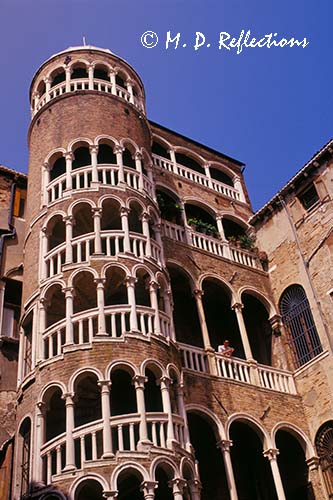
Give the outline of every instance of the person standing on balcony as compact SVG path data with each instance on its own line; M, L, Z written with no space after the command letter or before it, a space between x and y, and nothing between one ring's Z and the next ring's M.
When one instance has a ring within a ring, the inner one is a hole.
M225 356L231 357L234 351L234 348L230 346L229 341L230 340L224 340L224 341L223 345L219 345L218 348L218 352L224 355Z

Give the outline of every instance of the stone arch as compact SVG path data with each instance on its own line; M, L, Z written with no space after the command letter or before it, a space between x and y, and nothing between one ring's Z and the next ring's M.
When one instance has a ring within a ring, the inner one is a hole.
M74 280L77 275L81 273L86 272L91 273L95 280L99 278L98 272L93 268L91 267L81 267L81 268L74 270L69 277L68 282L68 286L72 287L73 285Z
M106 272L109 270L107 269L116 268L121 269L127 275L125 276L130 276L130 271L126 266L126 265L119 262L115 263L108 263L103 266L101 272L101 277L104 278L106 277Z
M102 476L98 474L94 473L88 473L83 476L79 477L76 478L73 482L70 487L69 492L71 498L75 498L75 493L79 485L84 482L90 479L97 481L101 484L104 490L105 491L109 491L109 484L107 480Z
M131 196L127 198L126 202L126 206L129 208L131 208L131 204L135 203L139 205L142 211L142 212L146 211L146 207L142 200L136 197L132 196Z
M183 383L183 373L179 369L174 363L168 363L167 367L166 368L166 373L169 378L172 378L172 374L171 376L172 370L176 375L178 385Z
M211 167L215 169L217 169L223 172L231 178L232 181L236 175L234 171L222 163L215 161L210 161L209 163L209 167Z
M66 154L66 150L64 148L60 147L61 148L56 148L51 151L46 157L44 163L45 163L49 164L51 160L54 155L59 155L63 156Z
M232 423L237 421L242 422L246 424L254 430L259 437L262 443L264 449L268 449L272 447L271 437L260 421L256 418L246 413L235 413L228 417L226 422L225 427L227 439L230 439L230 428Z
M276 449L276 434L278 430L284 430L288 432L294 436L302 447L306 457L306 460L316 456L316 452L310 440L304 431L297 426L289 422L278 422L273 428L271 432L271 437L272 447Z
M278 312L276 308L270 299L267 298L263 293L259 291L255 288L249 285L244 285L246 286L241 287L237 292L238 297L242 300L242 294L245 293L252 295L260 301L264 306L265 307L270 318L278 314Z
M132 267L132 276L137 277L138 272L141 270L145 271L148 275L149 274L150 279L152 280L154 279L154 275L152 270L147 266L145 264L139 263Z
M97 206L98 208L102 208L102 206L105 200L113 200L119 203L120 207L125 207L125 204L123 200L119 197L113 194L105 194L98 199Z
M216 220L217 214L216 210L209 205L209 204L204 201L199 200L194 198L190 196L187 196L183 198L183 199L185 206L188 204L196 206L207 212L210 216Z
M54 217L59 216L63 217L63 218L67 216L67 213L63 210L59 209L55 211L47 215L48 216L44 219L42 229L43 230L47 229L47 227L49 223Z
M147 358L141 363L140 368L140 373L144 376L146 372L146 369L151 369L154 373L156 377L161 377L166 375L166 371L162 364L157 360L153 358Z
M131 375L133 376L140 375L140 371L139 370L134 364L127 360L123 360L119 359L110 363L107 367L105 371L105 379L108 380L111 378L111 375L114 370L119 369L126 371Z
M114 147L119 146L120 144L118 140L114 137L109 135L102 134L97 136L96 136L93 141L94 146L95 145L99 145L101 141L105 140L110 142L114 144Z
M175 461L174 461L169 457L156 457L152 462L150 468L150 475L153 479L154 480L155 478L156 470L159 465L165 465L171 468L173 472L173 478L176 478L180 477L180 471L178 466Z
M122 138L121 140L120 138L119 144L124 148L128 146L130 147L130 150L132 150L133 154L141 152L139 147L138 146L132 139L128 138Z
M202 290L202 286L204 281L207 279L213 279L220 282L223 287L227 288L227 289L230 294L231 302L231 306L232 306L236 303L238 298L235 290L229 282L220 275L214 273L208 272L199 276L197 283L198 284L198 288Z
M213 428L216 439L218 443L218 441L227 439L226 431L222 423L216 415L212 411L207 408L197 404L189 404L185 406L186 413L191 412L196 413L204 419L210 424L213 423Z
M180 153L185 155L195 160L196 161L203 167L203 165L207 163L207 160L199 154L191 150L186 147L182 146L174 146L173 148L175 152L176 153Z
M48 292L50 288L51 288L55 285L59 285L62 289L66 288L66 284L65 281L58 279L54 280L51 281L53 282L49 282L41 291L40 297L41 299L45 299Z
M73 211L76 206L82 204L88 204L92 207L90 208L95 208L96 206L95 202L88 198L80 198L75 200L69 205L68 210L68 214L69 216L73 216Z
M140 475L143 481L148 481L150 480L150 476L148 472L142 465L137 462L136 462L129 461L124 463L117 466L114 470L111 476L110 485L111 483L111 490L115 491L118 489L117 486L118 479L121 473L125 471L134 471Z
M153 142L155 141L159 143L164 147L168 148L169 150L174 149L173 145L163 137L158 135L154 133L152 136Z
M197 280L185 266L180 262L175 259L168 259L167 264L167 268L168 268L172 267L177 269L185 274L189 281L191 286L192 291L195 289L199 288Z
M76 381L79 378L84 374L88 373L92 373L97 376L98 381L103 380L103 377L101 372L97 368L91 367L84 367L77 369L71 376L68 382L68 390L70 393L74 393L74 389Z
M87 144L89 146L93 146L94 144L93 140L89 139L91 138L83 137L79 137L74 139L68 144L68 152L73 152L79 147L83 144Z
M46 393L50 388L55 387L59 388L61 390L62 394L66 394L68 392L67 389L67 388L63 382L59 381L52 381L42 388L37 399L38 403L36 404L43 402L44 397Z
M182 457L180 463L180 468L179 466L180 472L180 476L186 479L185 476L185 467L187 467L190 469L191 473L193 479L197 477L197 475L193 462L187 457Z

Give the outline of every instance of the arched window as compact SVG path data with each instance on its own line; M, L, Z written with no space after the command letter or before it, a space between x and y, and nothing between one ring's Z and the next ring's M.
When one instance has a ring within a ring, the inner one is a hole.
M315 441L317 453L320 460L320 464L323 474L325 484L327 492L329 498L333 498L333 421L329 421L322 425L318 431L316 437Z
M308 300L304 290L301 285L290 285L283 293L280 300L280 310L283 322L286 328L296 367L303 365L322 352L322 348Z
M28 416L23 422L20 427L19 434L19 438L21 445L21 495L24 495L28 491L30 471L30 458L31 436L31 421Z

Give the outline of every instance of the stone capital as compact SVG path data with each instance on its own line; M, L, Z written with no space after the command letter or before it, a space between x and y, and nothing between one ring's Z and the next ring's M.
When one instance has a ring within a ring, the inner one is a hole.
M153 280L152 281L151 280L149 284L150 290L150 291L157 290L161 287L160 286L158 282Z
M74 405L74 399L73 401L74 395L74 393L68 392L69 393L64 393L61 397L61 399L65 400L66 407L68 405Z
M192 290L194 291L192 292L195 298L202 299L203 294L204 296L204 291L198 288Z
M126 276L124 280L127 286L132 287L134 287L137 281L137 278L133 276Z
M109 392L112 384L110 380L101 380L97 382L98 387L100 387L102 393L103 392Z
M244 307L242 303L238 302L239 303L234 303L231 307L231 309L235 311L235 312L238 311L242 311L243 307Z
M104 278L95 278L94 281L95 284L100 287L104 287L104 285L106 281L106 279Z
M124 153L123 152L125 148L124 147L120 145L116 145L113 150L114 154L120 153Z
M67 162L67 160L71 160L71 162L74 158L74 155L72 151L68 151L70 152L66 152L64 155L64 156L66 160Z
M148 379L146 376L140 375L135 375L132 379L132 381L135 387L135 389L139 388L144 389L145 383L146 383Z
M171 488L172 487L174 495L175 493L182 494L184 489L186 485L186 480L185 480L181 478L175 478L168 482L168 484Z
M279 453L279 450L275 448L270 448L264 451L263 452L263 456L267 458L268 458L269 461L274 460L276 460Z
M90 145L89 148L90 153L92 153L97 154L98 152L99 146L97 145Z
M130 209L127 207L121 207L120 210L120 215L123 216L128 216L129 212L130 214Z
M134 155L134 159L137 160L142 160L143 158L143 156L141 152L140 151L136 151Z
M217 443L217 448L221 449L222 452L230 452L230 449L233 444L233 440L223 439L218 442Z
M93 216L100 217L102 216L102 208L100 207L92 207L91 210Z
M319 457L315 456L313 456L306 460L306 463L310 471L317 470L319 467Z

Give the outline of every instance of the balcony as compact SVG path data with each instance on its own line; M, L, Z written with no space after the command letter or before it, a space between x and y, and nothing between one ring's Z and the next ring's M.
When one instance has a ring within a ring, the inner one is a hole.
M103 434L104 425L102 419L91 423L83 425L74 429L72 434L74 442L75 452L75 468L81 470L90 466L94 461L103 460L104 451ZM113 454L116 456L125 453L138 451L140 418L140 414L133 414L113 417L110 418L110 423L112 439ZM49 485L52 480L52 476L61 474L65 466L66 446L68 446L66 439L66 433L63 433L44 444L41 448L41 457L44 463L44 476L43 480ZM151 447L158 448L160 452L164 450L168 453L167 436L168 414L159 412L147 412L146 414L148 437L151 443ZM178 415L173 414L172 419L176 444L185 452L186 448L183 419Z
M225 184L180 164L167 159L167 158L153 154L152 156L153 164L161 169L177 175L206 188L211 189L220 194L234 200L245 202L244 196L241 190Z
M184 344L179 344L180 349L182 356L182 362L184 369L194 372L204 374L213 374L222 379L226 379L266 389L294 395L297 393L293 376L291 372L247 361L237 358L224 356L215 352L210 362L205 351L202 349Z
M259 259L253 252L243 249L234 246L227 241L222 241L214 237L195 231L189 227L185 228L181 226L165 220L163 220L161 226L161 231L163 236L176 241L190 245L198 249L209 253L217 257L222 257L242 265L256 269L262 270L263 269Z
M66 188L66 173L56 178L46 186L46 204L50 204L56 201L70 196L72 190L83 190L96 189L96 185L92 184L93 171L93 166L87 166L71 171L71 189ZM124 166L124 183L130 188L148 195L152 198L154 192L152 182L144 175L140 176L139 172L131 168ZM102 186L121 187L119 180L119 167L115 164L100 164L97 166L98 176L98 181Z
M140 112L145 112L144 107L143 100L138 97L133 95L126 89L118 85L115 85L107 81L94 78L91 86L88 78L82 78L80 79L71 80L67 83L64 81L54 86L40 97L35 98L32 113L32 117L46 104L50 101L62 95L84 90L94 90L119 97L127 102L133 104Z

